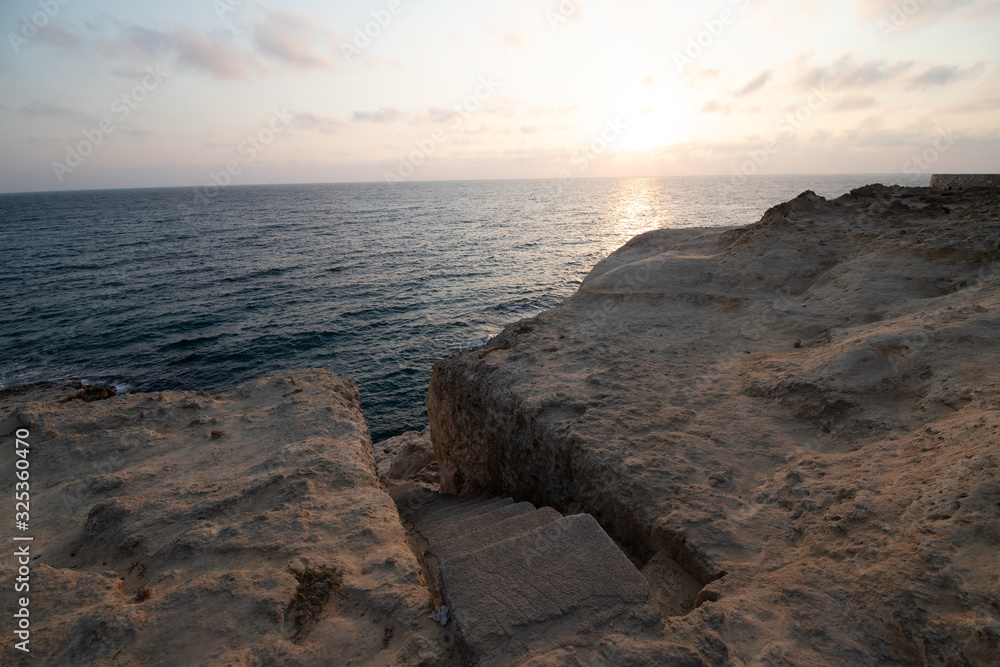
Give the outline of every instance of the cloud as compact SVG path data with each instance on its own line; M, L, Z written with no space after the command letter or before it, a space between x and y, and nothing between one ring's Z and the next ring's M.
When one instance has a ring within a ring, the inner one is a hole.
M814 67L804 75L802 82L806 88L827 86L833 89L847 89L868 87L901 78L915 65L912 61L890 62L886 60L873 60L857 63L851 55L841 57L826 67Z
M202 32L186 25L180 25L168 30L161 30L134 24L122 24L116 38L100 38L97 42L102 53L107 58L128 60L144 66L152 62L175 61L179 69L198 71L220 80L229 79L250 80L253 74L263 69L263 64L257 56L238 43L233 35L224 31Z
M983 62L967 67L952 65L919 65L914 61L898 61L878 60L858 61L851 55L846 55L825 66L815 66L807 69L799 82L804 89L825 88L835 91L858 90L877 86L882 90L894 88L900 91L945 86L980 76L986 70ZM863 96L856 96L852 100L857 103Z
M574 115L582 109L582 105L578 104L569 104L567 105L549 106L530 108L523 113L530 117L536 117L552 115L561 116L569 116Z
M724 104L717 99L712 99L704 104L701 109L701 113L718 113L722 115L729 115L732 111L732 105Z
M769 70L765 70L735 93L735 96L740 97L751 94L761 89L769 82L772 77L772 72Z
M721 77L723 73L721 69L712 69L708 68L704 69L693 68L687 70L681 74L681 77L687 87L696 90L714 85Z
M481 109L481 113L499 116L505 118L515 118L518 114L518 110L517 103L503 98L488 103Z
M259 59L252 54L241 50L222 34L208 34L202 33L188 26L180 26L167 36L171 47L176 50L178 66L192 69L206 73L217 79L236 79L249 80L254 72L262 69Z
M109 58L125 59L143 62L166 57L175 57L176 51L168 34L164 31L148 28L134 24L123 23L118 26L117 36L110 38L97 38L96 43L103 55Z
M75 55L83 55L87 54L87 48L88 41L80 35L58 25L49 23L43 30L39 30L38 34L36 38L38 42L46 45L64 50Z
M256 76L287 68L302 70L332 68L333 64L313 47L317 41L334 39L327 31L285 10L270 8L260 2L254 2L258 16L248 36L218 28L199 29L183 23L167 28L158 28L118 21L111 17L101 26L89 26L87 32L80 28L75 32L52 25L39 32L40 40L48 45L84 55L97 51L107 59L132 61L144 67L152 62L175 61L179 69L199 72L219 80L250 80Z
M860 23L884 22L892 27L904 30L930 25L945 20L954 20L971 21L981 20L1000 11L1000 5L994 0L913 0L909 3L905 3L900 0L854 0L854 13Z
M297 69L325 69L334 67L332 63L320 55L312 48L311 43L327 36L324 30L316 28L314 24L283 10L269 8L261 2L255 2L255 8L263 15L263 19L254 24L254 43L258 51L266 57Z
M19 108L18 113L22 115L33 117L62 117L85 122L92 122L96 119L89 115L60 105L55 105L36 100L32 100Z
M298 128L309 130L317 130L326 134L333 134L343 129L345 125L343 122L327 117L318 116L310 112L300 112L293 115L293 125Z
M910 87L917 88L923 88L948 85L965 79L972 78L979 75L983 70L982 64L978 64L970 67L964 68L956 66L937 66L931 67L921 74L915 77L912 82Z
M397 122L403 118L403 112L394 108L381 108L374 111L354 111L352 120L364 122L385 123Z
M850 111L867 109L876 105L876 98L871 96L853 95L844 97L839 99L831 105L831 109L835 111Z
M433 107L415 114L413 122L416 124L426 123L435 124L443 124L451 121L451 119L457 115L455 111L438 107Z
M945 108L944 111L962 113L970 113L987 112L1000 110L1000 95L993 95L993 96L981 98L972 101L956 104Z

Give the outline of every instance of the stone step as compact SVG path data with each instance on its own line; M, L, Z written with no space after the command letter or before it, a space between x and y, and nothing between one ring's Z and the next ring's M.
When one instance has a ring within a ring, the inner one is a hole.
M468 513L438 521L431 521L417 527L431 545L484 529L505 519L535 511L535 507L529 502L498 505L494 508L482 508L486 511Z
M452 558L473 553L493 544L530 532L561 519L562 515L551 507L546 507L500 521L476 531L430 545L424 555L429 571L436 577L441 564Z
M401 514L415 514L439 508L456 508L461 506L483 501L488 499L477 496L457 496L435 492L420 486L410 484L392 487L389 492Z
M448 560L439 567L441 596L449 608L456 635L469 658L480 664L501 664L533 647L548 645L599 625L638 626L656 624L660 615L646 604L649 594L648 583L591 516L583 514L563 518L537 529Z
M492 511L514 503L513 498L487 498L477 500L473 502L453 505L452 507L437 507L430 511L422 512L412 520L414 524L428 526L432 524L443 524L451 522L460 521L464 518Z
M446 524L470 516L494 510L505 505L512 504L512 499L485 498L478 496L455 496L434 492L422 487L411 485L409 487L401 486L391 489L390 494L396 503L401 519L412 525L420 532L421 528L431 525Z
M438 591L450 611L452 628L469 664L506 665L527 651L577 638L584 642L596 627L613 627L622 633L633 627L645 632L659 621L659 612L646 604L650 591L645 579L589 514L566 517L549 507L538 509L528 502L514 503L512 499L450 496L419 488L396 487L392 492L401 516L418 534L431 591Z
M433 523L446 522L462 516L471 515L488 511L513 503L513 499L464 498L452 501L429 504L409 513L408 519L417 526L429 525Z
M513 503L513 499L490 498L478 496L458 496L443 494L415 485L401 485L390 489L390 494L393 498L402 519L418 527L437 522L445 522L455 517L480 513Z

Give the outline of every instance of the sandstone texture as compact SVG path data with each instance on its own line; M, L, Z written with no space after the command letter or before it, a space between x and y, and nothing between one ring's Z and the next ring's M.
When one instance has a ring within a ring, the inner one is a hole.
M654 637L598 624L589 636L559 647L527 650L517 664L850 665L1000 665L1000 193L988 189L956 191L869 185L830 202L809 192L767 211L761 221L745 228L658 230L637 237L593 269L577 293L557 308L509 327L486 345L435 364L427 402L443 492L503 496L570 514L589 513L640 567L663 616L662 633Z
M2 665L456 665L450 632L430 620L431 599L391 497L379 486L371 441L354 385L323 371L299 371L243 385L221 395L181 392L123 395L87 402L97 392L39 386L0 394L0 432L9 451L17 429L29 429L31 486L30 656L13 649L15 561L0 558ZM13 499L15 459L8 451L0 468L0 493Z

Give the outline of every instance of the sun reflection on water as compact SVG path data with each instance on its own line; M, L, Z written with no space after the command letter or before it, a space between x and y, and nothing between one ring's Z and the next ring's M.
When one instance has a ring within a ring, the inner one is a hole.
M614 233L618 235L619 246L636 236L645 232L662 227L665 221L664 212L661 207L671 199L670 195L662 191L662 183L658 183L655 179L637 178L622 181L609 198L609 208L612 212L611 220L615 221Z

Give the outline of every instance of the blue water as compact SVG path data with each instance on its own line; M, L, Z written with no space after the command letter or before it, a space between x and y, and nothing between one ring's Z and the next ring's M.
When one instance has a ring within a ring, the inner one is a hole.
M46 379L114 383L124 391L199 389L214 392L268 374L302 367L323 367L357 382L375 441L427 423L423 402L432 363L449 354L481 343L510 323L554 306L573 293L591 267L636 234L653 228L747 224L756 221L765 209L809 189L829 198L870 182L913 182L910 176L755 177L735 186L726 178L621 179L457 182L230 187L205 197L188 188L0 195L0 388Z

